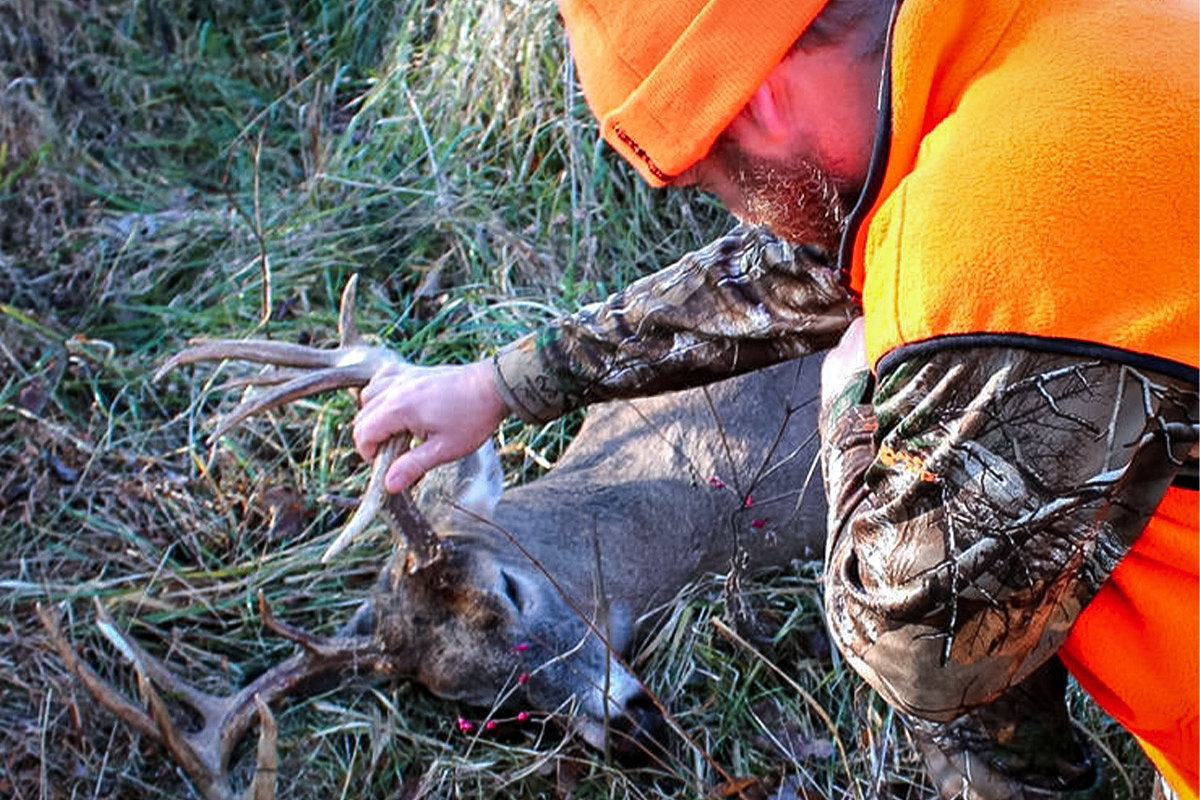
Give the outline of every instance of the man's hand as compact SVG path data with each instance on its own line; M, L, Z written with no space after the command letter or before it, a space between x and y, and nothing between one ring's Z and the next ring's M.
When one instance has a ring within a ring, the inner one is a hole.
M430 469L469 454L493 434L509 410L495 388L490 362L482 361L463 366L422 367L398 363L384 367L362 391L360 409L354 421L354 437L356 448L364 460L371 461L382 443L397 435L410 435L416 440L413 447L394 461L387 471L385 485L389 492L398 492L409 486Z
M842 395L853 383L865 379L868 373L862 317L858 317L849 326L843 335L838 345L829 351L822 366L822 384L821 389L822 407L826 409Z

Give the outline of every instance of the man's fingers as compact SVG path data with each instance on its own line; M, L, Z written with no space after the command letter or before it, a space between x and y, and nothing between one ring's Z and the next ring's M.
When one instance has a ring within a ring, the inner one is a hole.
M361 409L354 422L353 437L356 448L363 459L367 461L373 460L380 446L383 442L407 431L407 427L402 424L399 415L384 404Z
M389 468L385 477L385 486L389 493L394 493L405 490L414 483L429 470L441 463L434 448L426 442L411 449L396 459Z
M365 407L375 398L385 391L404 368L402 364L387 364L378 371L361 391L360 404Z
M371 409L363 408L355 417L352 434L356 449L364 461L371 462L374 458L381 438L375 434L375 420L377 414L371 414Z

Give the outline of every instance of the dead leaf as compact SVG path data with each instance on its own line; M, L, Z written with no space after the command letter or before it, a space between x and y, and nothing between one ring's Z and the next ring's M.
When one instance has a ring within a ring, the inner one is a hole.
M272 542L297 536L303 529L306 522L307 512L303 499L295 490L287 487L273 486L263 490L259 498L260 509L269 520L267 537Z
M736 800L766 800L768 789L761 779L751 776L733 777L710 790L709 796L715 798L736 798Z
M28 411L35 415L40 415L46 405L49 395L47 383L40 377L34 377L16 393L16 403L19 407Z

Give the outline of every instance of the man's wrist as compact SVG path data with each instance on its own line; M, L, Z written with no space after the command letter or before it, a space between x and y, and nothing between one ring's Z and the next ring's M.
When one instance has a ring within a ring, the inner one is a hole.
M509 410L525 422L542 424L556 419L565 412L565 396L554 388L554 382L543 373L540 359L536 352L536 334L530 334L500 349L492 358L492 375L497 392Z

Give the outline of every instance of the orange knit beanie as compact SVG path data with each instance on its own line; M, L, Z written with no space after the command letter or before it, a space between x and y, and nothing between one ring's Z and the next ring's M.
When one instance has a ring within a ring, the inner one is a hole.
M665 185L705 156L712 145L811 22L828 0L560 0L560 9L567 28L580 80L592 111L600 121L603 137L654 186Z

